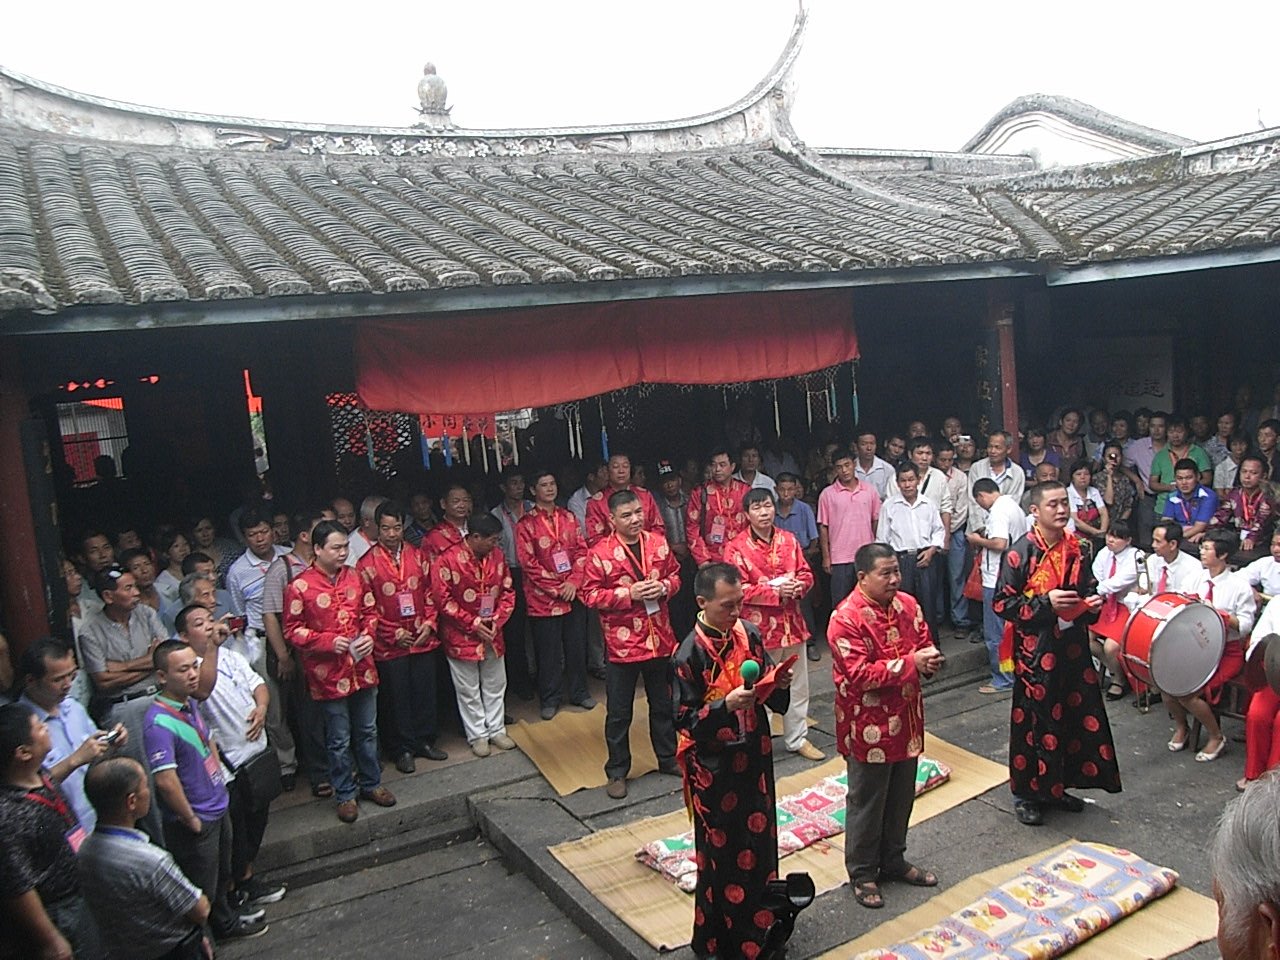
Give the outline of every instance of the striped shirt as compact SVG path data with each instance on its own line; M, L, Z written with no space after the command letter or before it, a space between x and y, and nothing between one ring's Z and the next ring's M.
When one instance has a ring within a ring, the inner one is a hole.
M78 859L82 893L97 923L108 956L148 960L162 956L193 933L197 926L185 916L198 902L202 892L190 883L167 851L151 843L142 831L118 827L99 827L82 845Z

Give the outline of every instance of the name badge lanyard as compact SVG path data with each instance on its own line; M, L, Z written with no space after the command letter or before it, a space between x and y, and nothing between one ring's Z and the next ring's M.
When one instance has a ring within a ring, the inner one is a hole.
M570 572L572 567L567 550L561 541L559 530L559 517L554 507L549 515L540 509L541 519L551 537L552 562L556 574L566 574Z
M648 564L645 556L644 537L643 531L636 545L639 555L638 559L627 545L623 543L623 549L629 564L636 576L637 582L643 581L647 579ZM644 604L647 616L651 618L659 612L660 604L653 600L644 600ZM650 638L655 631L651 620L648 624Z
M54 811L62 818L67 828L64 836L73 853L78 854L87 834L75 815L47 776L41 773L42 786L51 794L52 798L33 791L28 791L25 795L27 800Z

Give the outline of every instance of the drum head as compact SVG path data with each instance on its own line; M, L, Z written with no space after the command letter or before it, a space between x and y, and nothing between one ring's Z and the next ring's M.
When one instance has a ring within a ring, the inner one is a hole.
M1280 635L1270 634L1258 641L1264 646L1263 655L1264 673L1268 684L1275 693L1280 693Z
M1160 628L1153 640L1150 654L1152 678L1159 689L1174 697L1189 696L1202 688L1215 673L1225 649L1226 637L1225 625L1216 610L1203 602L1188 604L1175 612Z

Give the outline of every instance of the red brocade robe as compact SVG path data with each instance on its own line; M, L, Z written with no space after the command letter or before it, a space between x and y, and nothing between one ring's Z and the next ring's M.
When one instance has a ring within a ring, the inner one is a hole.
M1014 797L1053 803L1069 788L1097 788L1119 793L1121 784L1114 745L1085 626L1098 620L1099 611L1082 611L1065 627L1048 599L1050 589L1075 590L1083 599L1097 592L1091 567L1076 538L1066 532L1053 548L1048 548L1037 526L1004 554L992 604L996 614L1011 624L1014 668L1010 742L1010 784Z
M683 641L673 659L677 708L678 756L685 775L686 796L692 810L698 880L694 895L694 928L691 948L700 956L756 958L776 917L760 905L766 882L778 875L777 832L772 746L765 705L780 714L789 707L789 689L775 689L751 711L733 712L725 708L724 697L741 683L740 668L745 659L757 660L764 674L772 664L757 629L740 619L727 636L700 622Z
M586 542L590 548L614 532L608 501L609 497L619 491L611 486L588 497L585 514ZM664 520L653 495L646 489L632 485L626 488L636 495L642 505L644 518L644 530L665 537L666 529Z
M492 598L493 611L490 617L497 631L491 645L497 657L505 656L505 645L502 627L510 619L515 607L515 595L509 570L500 549L494 548L481 561L464 541L446 550L430 566L432 596L437 609L440 637L447 656L459 660L480 661L485 659L485 644L475 629L481 619L483 599L486 595Z
M721 562L725 557L725 550L730 541L748 528L748 521L743 508L743 499L751 488L741 480L731 479L724 488L714 483L705 483L694 491L687 504L685 525L687 542L692 556L699 566L711 562Z
M760 541L750 529L736 536L728 545L725 552L725 561L737 567L741 573L744 595L742 617L760 630L766 649L773 650L805 642L809 636L798 597L784 601L780 599L777 587L770 585L770 581L790 574L803 584L806 593L812 588L814 580L812 571L795 536L791 532L774 527L770 541Z
M356 569L366 589L374 597L378 618L375 637L374 659L380 662L434 650L440 646L435 605L429 589L429 578L424 555L406 541L401 548L399 561L377 542L357 562ZM430 633L421 645L414 642L425 624L430 626ZM411 606L414 613L404 613Z
M836 741L840 753L861 763L897 763L920 755L923 749L924 716L920 677L912 654L935 643L919 604L912 596L899 591L886 607L874 602L857 586L832 614L827 631L835 690Z
M450 521L446 519L442 521L434 527L423 537L420 548L428 562L433 561L451 547L462 542L464 535L462 531Z
M573 602L563 600L557 593L566 582L572 582L580 591L587 549L576 519L570 511L557 507L549 514L537 507L524 515L516 524L516 551L523 574L522 583L528 615L532 617L549 617L567 615L572 609ZM569 563L569 570L557 571L557 557Z
M592 547L588 554L583 575L582 600L588 606L600 612L605 651L608 661L617 663L634 662L669 656L676 650L676 640L669 616L669 601L680 589L679 564L671 552L664 535L641 531L638 560L616 534L612 534ZM630 598L630 586L652 575L666 586L666 595L655 601L658 609L651 614L647 612L645 602Z
M343 565L333 581L313 563L287 585L284 597L283 633L286 640L299 652L308 688L314 701L328 701L342 699L362 689L378 686L378 676L372 654L355 661L350 652L336 653L333 647L339 637L353 640L363 634L376 635L377 613L373 596L365 589L356 571Z

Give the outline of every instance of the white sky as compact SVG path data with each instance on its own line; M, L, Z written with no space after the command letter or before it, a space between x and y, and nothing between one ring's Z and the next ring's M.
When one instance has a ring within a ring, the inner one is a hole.
M795 13L794 0L540 0L471 0L364 3L222 0L213 5L133 1L38 3L10 0L0 35L0 65L82 92L163 107L270 119L402 126L415 122L416 86L424 61L433 60L448 84L455 123L475 127L551 126L670 119L724 107L744 94L766 73L783 46ZM1280 123L1280 89L1268 51L1280 25L1280 2L1252 0L1227 5L1081 0L1075 3L949 2L882 3L809 0L810 28L797 71L799 90L793 121L809 145L957 149L1000 107L1022 93L1069 95L1126 118L1196 139L1222 137Z

